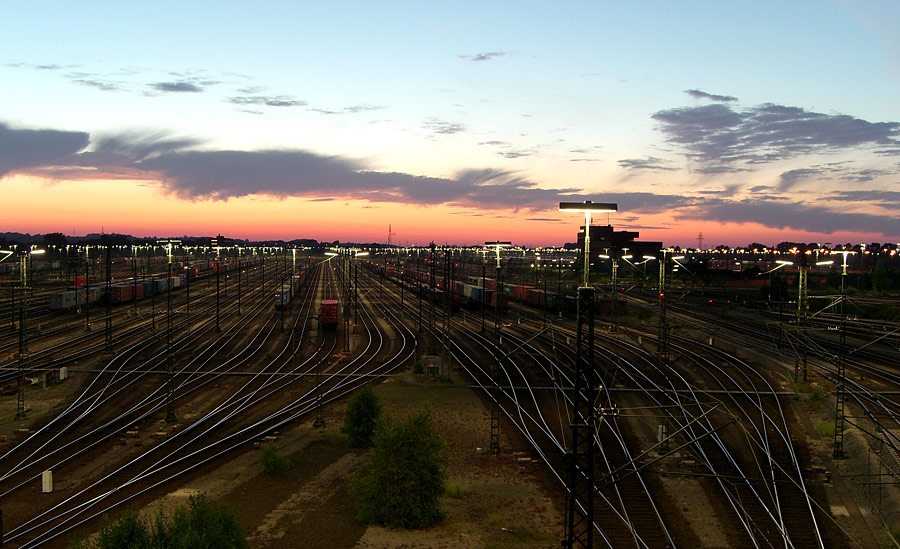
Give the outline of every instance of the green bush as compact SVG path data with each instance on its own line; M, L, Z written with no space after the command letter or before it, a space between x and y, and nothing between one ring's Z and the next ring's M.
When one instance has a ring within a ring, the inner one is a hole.
M424 367L422 362L417 360L414 364L412 370L413 374L422 374L424 371Z
M268 474L276 474L286 469L289 465L289 459L283 455L278 447L275 443L267 443L261 447L261 451L258 460L260 466L263 471Z
M188 505L176 508L170 520L160 511L152 521L142 519L135 509L126 510L115 522L104 517L97 537L74 545L78 549L205 549L209 548L234 549L249 547L243 528L232 511L224 503L212 501L202 494L189 497Z
M343 421L341 432L348 435L351 445L355 447L372 447L372 440L378 418L381 414L381 404L371 385L367 384L358 390L348 402Z
M446 459L443 453L444 446L439 434L433 426L430 413L425 410L412 416L405 422L397 422L389 414L383 414L377 424L373 439L374 444L371 462L367 473L353 480L349 486L357 504L358 516L361 521L383 525L392 528L421 528L444 517L440 507L440 498L443 493L446 474Z

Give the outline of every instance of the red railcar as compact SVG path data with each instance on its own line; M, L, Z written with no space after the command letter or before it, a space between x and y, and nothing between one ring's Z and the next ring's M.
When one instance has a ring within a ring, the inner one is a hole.
M320 321L323 328L330 329L336 328L338 321L338 300L322 300L320 308Z

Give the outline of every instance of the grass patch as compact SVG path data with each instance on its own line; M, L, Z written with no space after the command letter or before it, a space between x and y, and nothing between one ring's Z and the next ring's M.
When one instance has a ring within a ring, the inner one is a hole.
M835 432L835 424L830 421L826 421L816 424L816 430L819 435L825 438L833 437Z
M447 482L444 486L444 495L450 497L459 499L464 497L468 495L470 491L468 488L459 484L451 482Z

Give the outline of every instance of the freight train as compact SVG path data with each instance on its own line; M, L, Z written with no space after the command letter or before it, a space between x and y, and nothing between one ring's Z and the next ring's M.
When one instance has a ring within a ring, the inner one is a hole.
M176 289L196 280L217 272L225 273L237 268L237 263L221 263L211 262L201 270L196 266L176 269L172 277L154 275L145 279L114 282L109 288L109 295L107 295L107 285L103 283L91 284L85 287L84 278L76 277L75 284L64 291L49 295L49 308L54 311L66 311L107 300L114 304L126 303L165 293L169 288ZM260 260L252 259L241 261L244 268L256 265Z
M305 268L300 269L300 274L292 276L290 280L283 282L280 288L275 291L274 298L274 302L276 310L280 310L288 308L290 306L292 298L299 292L301 284L305 275Z

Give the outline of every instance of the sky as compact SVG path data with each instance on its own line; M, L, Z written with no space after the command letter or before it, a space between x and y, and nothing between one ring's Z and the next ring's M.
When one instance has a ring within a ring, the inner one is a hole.
M474 244L501 239L532 247L573 242L583 218L557 209L560 201L614 202L619 210L592 220L671 246L711 246L794 241L827 243L900 242L900 1L568 2L221 2L19 2L0 23L0 232L84 234L102 232L140 236L223 235L233 238L373 242Z

